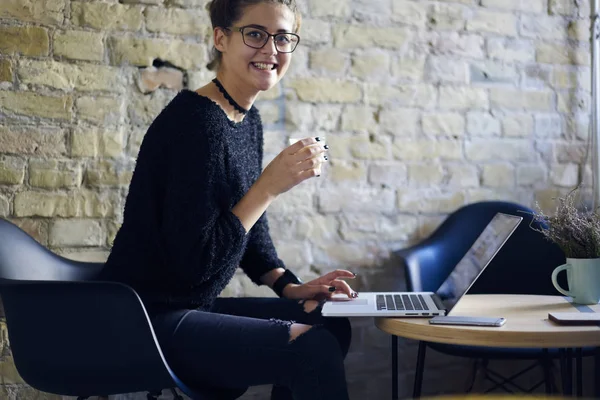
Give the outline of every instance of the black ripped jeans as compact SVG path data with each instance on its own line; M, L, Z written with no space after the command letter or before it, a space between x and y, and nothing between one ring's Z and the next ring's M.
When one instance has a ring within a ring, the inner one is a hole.
M344 318L327 318L322 316L320 305L312 311L306 312L304 303L293 300L274 298L218 298L210 312L191 310L181 310L153 313L151 320L167 361L178 377L192 386L212 388L225 388L219 398L227 398L227 389L237 390L256 385L273 384L271 400L348 400L343 360L349 349L351 338L350 322ZM290 327L293 322L314 326L290 342Z

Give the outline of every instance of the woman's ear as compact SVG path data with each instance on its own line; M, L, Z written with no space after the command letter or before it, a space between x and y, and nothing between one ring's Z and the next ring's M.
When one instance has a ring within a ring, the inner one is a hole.
M215 27L213 31L214 46L218 51L223 52L225 51L226 47L226 41L227 37L226 33L224 29L220 27Z

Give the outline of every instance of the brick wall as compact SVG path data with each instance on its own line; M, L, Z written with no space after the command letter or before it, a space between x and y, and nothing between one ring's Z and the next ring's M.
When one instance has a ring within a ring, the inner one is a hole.
M485 199L506 199L532 206L536 200L548 210L553 197L576 184L588 134L590 94L588 1L576 0L300 0L305 17L301 42L288 75L279 86L261 96L258 106L265 122L266 163L286 145L288 137L326 135L332 153L323 176L282 195L270 209L270 220L280 257L306 278L341 266L360 273L357 290L401 288L403 280L388 251L416 242L433 230L447 214L463 204ZM201 86L213 76L206 69L211 31L204 0L3 0L0 5L0 216L9 218L58 253L83 260L104 260L122 219L123 205L139 145L150 122L177 91L163 87L144 95L140 76L158 57L185 71L191 89ZM389 338L373 328L370 319L354 322L355 339L348 362L348 376L354 400L389 396ZM425 393L460 390L466 364L450 358L432 356ZM6 336L2 335L0 398L40 398L23 384L12 366ZM409 394L415 355L414 343L402 341L402 395ZM271 294L239 276L227 287L226 295ZM264 387L247 394L261 398ZM449 369L451 378L440 378Z

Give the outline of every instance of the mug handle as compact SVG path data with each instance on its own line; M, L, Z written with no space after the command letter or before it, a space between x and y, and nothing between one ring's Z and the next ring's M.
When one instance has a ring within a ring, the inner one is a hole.
M557 277L560 272L564 270L567 270L571 268L571 264L563 264L553 270L551 279L554 286L559 292L566 296L574 297L573 296L571 292L564 289L560 286L557 280Z

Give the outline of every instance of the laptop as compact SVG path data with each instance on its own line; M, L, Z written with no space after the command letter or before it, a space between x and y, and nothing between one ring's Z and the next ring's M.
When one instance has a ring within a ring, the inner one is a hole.
M447 315L462 296L466 293L521 223L522 217L498 212L491 220L449 276L435 293L431 292L361 292L357 299L348 299L346 295L336 295L324 304L322 310L322 315L334 317L425 317L442 315Z

